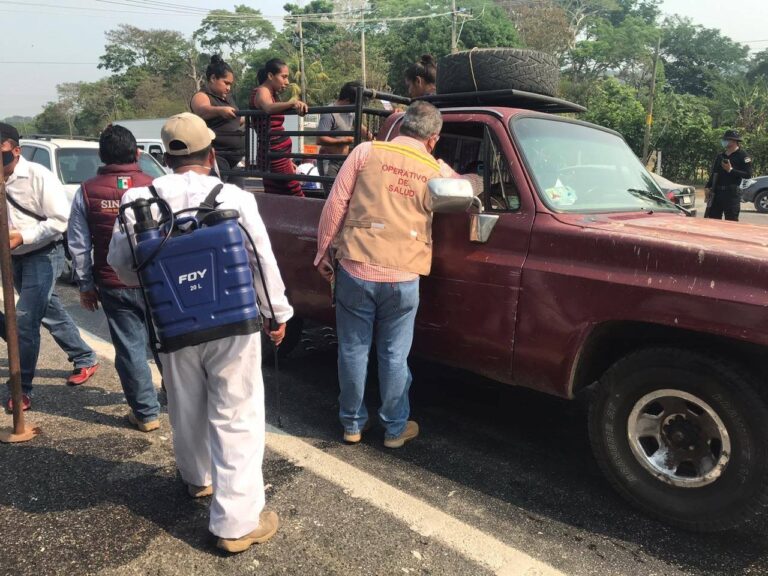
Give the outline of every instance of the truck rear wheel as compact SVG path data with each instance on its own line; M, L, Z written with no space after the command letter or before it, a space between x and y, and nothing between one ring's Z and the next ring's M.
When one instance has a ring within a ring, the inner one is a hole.
M508 89L515 89L554 97L557 92L559 84L559 67L557 58L549 54L532 50L508 48L489 48L458 52L441 58L438 65L437 92L441 94Z
M768 508L768 410L747 375L733 363L682 349L659 348L637 351L616 362L601 378L598 391L590 406L589 423L590 439L598 464L619 493L637 507L663 521L689 530L706 532L730 529L742 525Z

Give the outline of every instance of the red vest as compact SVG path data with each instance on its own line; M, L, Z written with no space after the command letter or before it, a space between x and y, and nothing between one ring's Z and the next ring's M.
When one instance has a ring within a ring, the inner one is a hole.
M108 249L123 194L130 188L148 186L152 183L153 178L141 172L137 163L120 165L114 164L100 167L97 176L84 182L81 186L93 248L93 274L96 284L110 288L124 288L117 275L107 262Z

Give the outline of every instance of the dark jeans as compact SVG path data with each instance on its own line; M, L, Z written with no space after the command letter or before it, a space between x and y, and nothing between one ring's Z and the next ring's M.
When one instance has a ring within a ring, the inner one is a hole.
M127 402L138 419L145 422L157 419L160 411L160 407L147 360L148 333L145 324L150 321L146 312L140 288L110 288L100 287L99 292L100 299L107 320L111 338L115 351L115 365Z
M710 206L705 210L705 217L719 220L725 217L725 220L734 221L738 221L740 212L741 197L738 187L734 186L720 188L716 188L714 192L714 196Z
M41 324L49 331L56 342L76 368L87 367L97 363L96 353L82 340L78 328L64 308L54 290L55 283L64 265L64 248L60 242L38 252L29 255L13 256L12 261L14 285L19 297L16 307L17 313L22 388L24 393L30 395L40 347L40 328ZM4 338L6 331L4 314L0 314L0 333Z

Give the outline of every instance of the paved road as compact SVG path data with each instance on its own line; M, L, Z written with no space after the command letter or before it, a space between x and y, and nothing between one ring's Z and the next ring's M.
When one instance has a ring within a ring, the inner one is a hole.
M658 524L631 509L606 485L592 458L587 439L583 406L504 386L427 363L414 362L413 415L422 425L422 437L397 452L383 449L381 428L370 431L359 446L342 445L336 415L335 343L332 334L316 327L281 369L283 431L276 428L275 371L266 366L269 430L265 469L268 505L279 512L284 524L274 541L236 557L219 556L207 531L207 502L189 502L175 474L166 415L161 432L146 436L127 428L121 419L125 411L114 371L108 360L92 382L74 390L61 385L68 368L61 352L46 336L33 417L45 434L24 446L0 446L0 574L129 574L488 575L731 575L768 574L768 519L736 532L717 535L693 535ZM109 354L104 317L79 310L74 288L62 287L62 298L102 354Z

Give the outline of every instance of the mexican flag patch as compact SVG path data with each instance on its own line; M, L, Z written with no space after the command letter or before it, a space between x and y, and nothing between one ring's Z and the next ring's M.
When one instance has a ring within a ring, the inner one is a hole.
M126 190L132 187L132 178L129 176L121 176L117 178L117 188L120 190Z

